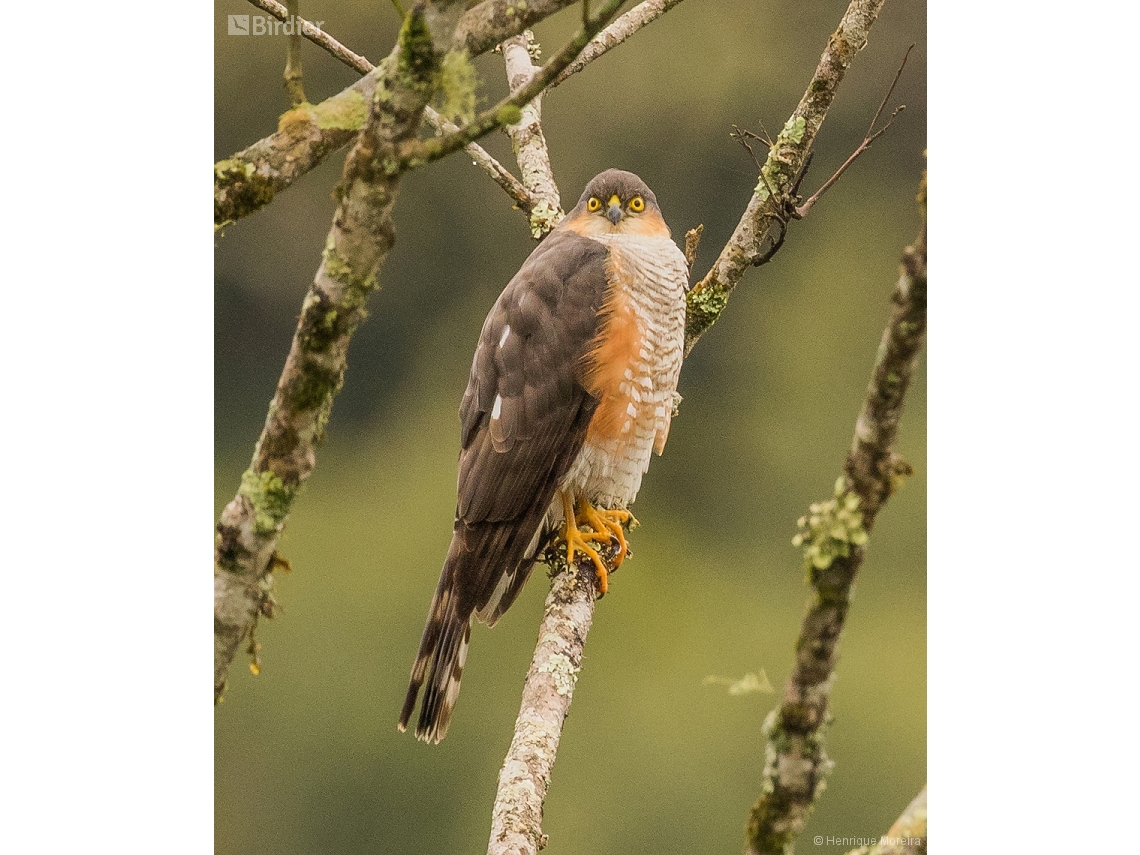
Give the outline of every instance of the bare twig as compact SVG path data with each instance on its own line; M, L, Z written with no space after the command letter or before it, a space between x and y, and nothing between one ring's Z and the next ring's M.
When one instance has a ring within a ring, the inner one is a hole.
M473 57L490 50L507 38L531 27L536 23L565 8L575 4L579 0L527 0L526 4L514 0L485 0L467 11L461 19L453 47L464 48Z
M552 81L549 88L554 88L593 61L619 45L640 29L646 26L681 2L683 0L645 0L618 18L590 41L576 60L572 63Z
M837 182L842 175L857 158L870 147L875 140L889 129L895 117L905 109L905 105L901 105L893 111L885 126L876 132L874 128L885 106L898 83L914 45L912 44L906 52L894 79L886 94L882 100L861 143L856 149L824 184L802 204L795 208L794 217L801 219L806 216L813 206L832 185Z
M904 251L901 274L893 296L896 307L886 327L843 471L830 500L812 505L809 516L802 518L795 542L802 547L813 590L795 648L795 663L780 706L771 712L763 725L767 741L762 795L752 810L748 826L749 855L774 855L785 852L802 829L832 765L824 750L823 732L829 720L829 701L838 644L850 603L850 588L864 557L864 547L878 511L911 468L893 450L905 396L926 332L926 295L925 177L918 195L924 224L915 243Z
M504 167L492 156L476 143L471 142L463 150L471 157L474 164L485 171L515 202L515 206L529 215L538 203L534 195L508 170ZM460 131L459 127L429 106L424 111L425 119L442 133L456 133Z
M366 74L374 68L367 59L353 52L324 32L321 26L325 22L313 22L295 15L295 35L299 29L301 36L308 39L362 74ZM291 11L275 0L248 0L251 4L261 9L281 21L287 20Z
M684 252L686 260L690 273L695 262L697 253L702 235L704 226L701 224L686 232L685 241Z
M832 35L804 95L772 145L751 198L733 234L704 278L689 291L685 351L686 357L698 339L715 321L726 305L729 296L748 268L771 257L769 231L774 228L783 231L789 215L792 188L802 180L805 162L842 79L858 51L862 49L884 0L851 0L838 28Z
M522 107L519 122L503 127L512 142L512 146L521 171L523 183L536 203L529 212L529 223L532 237L539 240L557 226L564 216L558 187L555 181L541 124L542 94ZM509 89L514 92L529 84L539 70L532 62L532 56L538 56L538 47L528 30L503 42L502 48Z

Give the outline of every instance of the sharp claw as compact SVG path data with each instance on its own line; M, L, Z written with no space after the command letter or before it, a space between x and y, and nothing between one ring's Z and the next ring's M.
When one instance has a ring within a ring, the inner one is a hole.
M624 533L623 524L635 525L636 521L629 511L622 509L599 509L594 507L583 497L578 500L576 513L572 498L563 492L562 497L565 522L562 531L562 536L567 546L567 562L573 564L577 552L587 555L593 563L597 572L599 597L608 591L608 576L611 571L591 543L602 543L609 544L616 541L619 549L612 559L614 571L631 554ZM584 531L578 526L588 526L589 530Z

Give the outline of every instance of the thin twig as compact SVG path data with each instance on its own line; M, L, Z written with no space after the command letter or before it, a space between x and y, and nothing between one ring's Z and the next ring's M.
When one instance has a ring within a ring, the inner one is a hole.
M287 7L288 13L294 20L293 31L289 38L287 50L287 59L284 74L285 86L290 96L292 108L307 102L304 91L300 43L301 35L299 31L302 27L299 21L298 10L299 0L288 0Z
M372 70L373 66L368 60L352 51L322 30L323 22L313 22L296 15L294 33L306 38L361 74L366 74ZM275 0L247 0L253 5L282 21L287 21L291 11Z
M515 206L529 215L539 202L526 186L484 149L476 143L472 142L463 148L472 159L473 163L485 172L514 200ZM459 127L429 106L424 111L424 118L441 133L456 133L460 131Z
M585 66L619 45L641 29L683 1L681 0L646 0L619 17L591 40L576 60L572 63L552 81L549 88L558 86L571 76L583 70Z
M767 235L771 228L785 229L790 201L789 192L803 177L803 167L840 84L854 58L863 47L884 0L851 0L839 26L830 38L804 95L772 145L751 198L735 230L709 271L690 291L687 298L686 357L699 338L715 321L726 306L729 296L749 267L766 260L765 249L771 242Z
M868 149L875 140L889 129L895 117L905 109L905 105L901 105L893 111L885 126L875 133L874 127L897 84L900 78L914 44L912 44L905 54L892 83L881 102L861 143L856 149L824 184L802 204L795 208L794 216L799 219L804 218L814 205L831 186L836 183L849 166L864 152Z
M703 232L704 227L702 223L686 232L685 240L684 253L690 274L695 262L697 253Z
M766 718L763 729L766 740L762 795L751 811L748 827L749 855L776 855L787 851L804 826L832 765L825 752L823 734L830 719L829 704L839 641L850 604L851 587L864 556L864 548L878 512L911 469L893 450L904 401L925 338L926 318L925 176L919 194L923 225L916 242L903 252L900 276L893 297L896 306L885 329L842 476L837 481L833 497L812 505L809 514L799 520L800 530L794 542L803 548L805 565L813 590L795 647L795 662L780 705Z

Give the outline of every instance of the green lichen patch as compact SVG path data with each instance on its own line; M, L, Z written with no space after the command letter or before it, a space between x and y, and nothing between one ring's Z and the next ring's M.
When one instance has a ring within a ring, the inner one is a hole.
M302 136L307 136L310 129L318 125L318 118L317 111L313 104L306 102L302 102L281 115L278 122L278 132L289 135Z
M322 130L358 130L364 127L367 117L368 102L363 95L354 89L350 89L342 94L326 100L315 107L314 112L317 124Z
M411 78L408 82L414 87L431 80L437 68L437 61L431 34L421 9L417 8L405 17L399 35L398 71L403 75Z
M549 656L547 660L538 667L538 672L550 674L554 682L557 693L564 696L570 695L573 691L579 673L573 666L568 657L560 653L554 653Z
M452 121L467 124L474 119L477 99L478 76L467 50L453 50L444 55L438 76L439 92L439 101L438 110L444 117Z
M267 535L279 532L287 516L299 488L288 486L273 471L255 472L252 468L243 473L238 493L248 499L253 507L254 517L254 530L261 535Z
M513 104L507 104L498 109L496 116L496 121L501 125L513 125L518 123L522 118L521 108Z
M836 483L833 497L825 502L813 503L809 509L809 514L800 518L797 523L799 531L792 540L793 545L803 549L805 571L810 575L813 570L826 570L837 558L850 556L852 547L864 545L868 539L858 496L847 488L846 479L841 476Z
M325 273L334 280L346 286L356 294L355 300L347 294L344 303L345 309L356 309L358 303L362 304L368 292L374 288L377 280L375 274L370 275L362 275L357 273L348 262L343 259L337 251L334 236L330 233L326 240L326 244L322 254Z
M220 161L214 165L215 181L215 227L219 228L269 204L274 198L275 188L271 179L259 173L255 164L234 158Z
M728 296L722 287L715 285L693 288L686 296L686 338L691 340L705 331L715 322L727 304Z
M343 365L338 369L325 367L313 362L309 362L286 384L285 391L293 410L302 411L321 408L338 392L343 384Z
M802 141L806 127L806 120L801 116L797 117L789 118L785 124L777 140L777 147L782 143L798 144Z
M544 200L535 205L529 216L530 229L533 238L539 239L554 229L562 217L561 211Z
M338 309L327 295L318 291L311 291L306 297L298 332L299 341L304 350L311 353L326 353L333 344L346 334L346 325L356 323L350 316L350 312Z

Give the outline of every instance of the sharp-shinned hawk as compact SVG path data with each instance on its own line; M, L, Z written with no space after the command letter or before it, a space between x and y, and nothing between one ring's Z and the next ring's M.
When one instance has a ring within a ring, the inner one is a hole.
M666 443L683 352L688 264L671 237L653 192L633 173L610 169L589 181L577 205L532 253L501 294L484 322L460 408L461 440L454 533L430 609L398 727L404 730L426 681L416 737L437 743L445 736L460 686L473 615L491 627L516 599L544 545L555 532L566 540L569 561L578 551L594 559L600 593L607 591L607 567L590 543L616 541L615 567L627 553L623 529L654 450L660 455Z

